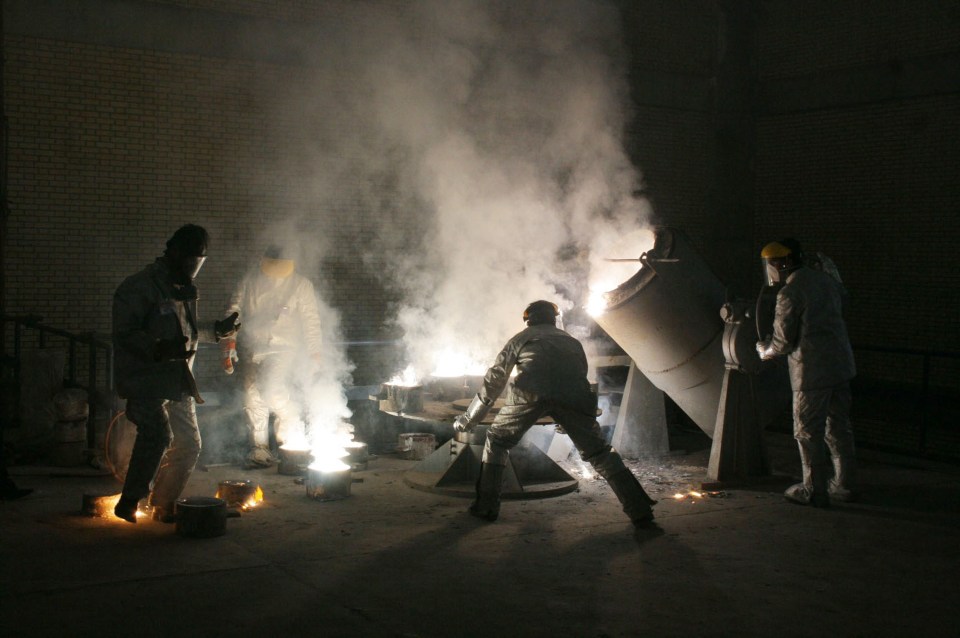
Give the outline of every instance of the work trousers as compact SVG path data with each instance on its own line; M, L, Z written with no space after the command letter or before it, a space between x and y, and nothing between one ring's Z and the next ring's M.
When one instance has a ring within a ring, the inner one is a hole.
M126 418L137 426L137 434L123 488L122 496L126 500L139 500L150 494L150 504L172 511L174 502L181 494L196 464L201 448L201 439L198 426L194 397L187 397L178 401L150 398L131 398L127 399Z
M301 418L300 407L291 400L290 388L293 384L289 374L295 356L272 356L264 357L260 362L246 361L242 362L244 396L243 407L248 430L248 446L268 448L269 444L269 421L271 412L276 415L276 438L278 444L305 438L305 427Z
M568 434L584 460L590 463L604 478L608 479L619 472L628 471L619 454L606 442L595 416L584 414L563 406L552 400L546 400L528 395L510 385L504 407L500 409L487 434L483 458L484 463L505 466L510 450L522 439L527 430L543 416L550 416Z
M795 391L793 404L794 436L798 443L803 469L803 484L810 494L826 492L833 463L833 480L830 489L854 490L855 486L855 475L856 467L854 438L849 416L852 400L849 382L832 387Z

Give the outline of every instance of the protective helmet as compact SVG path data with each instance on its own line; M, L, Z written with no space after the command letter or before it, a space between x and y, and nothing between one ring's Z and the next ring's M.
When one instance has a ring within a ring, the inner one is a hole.
M206 259L206 253L209 242L209 235L203 227L191 224L186 224L178 229L166 243L165 256L169 259L174 271L174 277L178 284L185 285L190 284L197 276Z
M764 266L766 286L774 286L784 283L788 275L802 264L802 255L799 242L791 237L779 241L768 243L761 251L761 256Z
M289 276L294 272L295 266L294 260L289 258L282 247L273 244L266 249L260 263L261 272L269 277L277 279L283 279Z
M559 308L556 304L545 300L539 300L531 303L527 306L523 314L523 319L529 326L543 324L556 324L556 318L560 315Z

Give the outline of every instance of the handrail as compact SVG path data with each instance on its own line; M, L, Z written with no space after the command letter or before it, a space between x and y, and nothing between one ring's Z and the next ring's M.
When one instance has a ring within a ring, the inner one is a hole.
M22 345L25 330L37 330L37 346L42 349L46 347L48 336L62 337L68 341L68 362L64 380L72 386L85 390L88 394L89 414L87 425L87 444L92 450L96 445L96 415L97 409L98 355L101 351L104 355L106 371L106 388L112 396L115 388L113 346L111 342L101 338L91 332L78 334L42 323L42 317L35 315L12 315L4 313L0 318L2 325L0 332L0 350L3 354L2 365L12 367L15 390L13 420L15 425L19 425L20 415L20 400L19 393L21 369ZM87 368L86 383L81 383L78 374L80 358L80 346L87 346L86 357ZM9 364L6 352L6 323L13 323L13 353L12 360Z

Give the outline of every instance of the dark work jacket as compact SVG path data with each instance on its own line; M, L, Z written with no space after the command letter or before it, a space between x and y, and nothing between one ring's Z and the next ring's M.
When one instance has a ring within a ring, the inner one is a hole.
M154 398L177 400L192 396L201 402L192 370L194 356L187 360L159 361L154 359L155 344L159 340L187 338L185 349L195 351L199 341L215 341L212 329L200 329L197 318L197 302L177 300L181 287L174 283L170 269L162 258L158 258L154 263L124 280L115 291L112 310L115 371L118 392L121 397Z
M531 402L545 400L582 413L594 415L597 403L587 378L588 364L583 348L579 341L564 331L550 324L541 324L526 328L508 341L486 373L480 395L485 402L492 403L502 392L509 381L512 370L517 367L517 374L512 383L516 392L512 393L514 401Z

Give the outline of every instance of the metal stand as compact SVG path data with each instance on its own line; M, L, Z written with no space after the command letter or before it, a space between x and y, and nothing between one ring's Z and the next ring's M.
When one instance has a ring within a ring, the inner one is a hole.
M476 493L476 482L479 477L485 439L488 426L482 425L469 433L456 433L454 438L439 447L435 452L404 474L404 483L416 489L453 496L474 497ZM559 466L546 454L525 438L510 451L501 496L505 499L526 499L543 498L561 495L577 489L578 481Z
M752 477L766 476L770 473L754 391L754 375L759 372L761 363L755 349L756 340L748 328L749 308L745 302L726 303L720 312L725 324L723 339L723 350L726 361L717 418L707 473L708 478L717 483L727 483ZM719 486L713 483L709 487Z
M627 379L611 443L614 448L625 458L655 457L668 455L670 451L663 392L654 386L638 369L635 363L631 360Z

